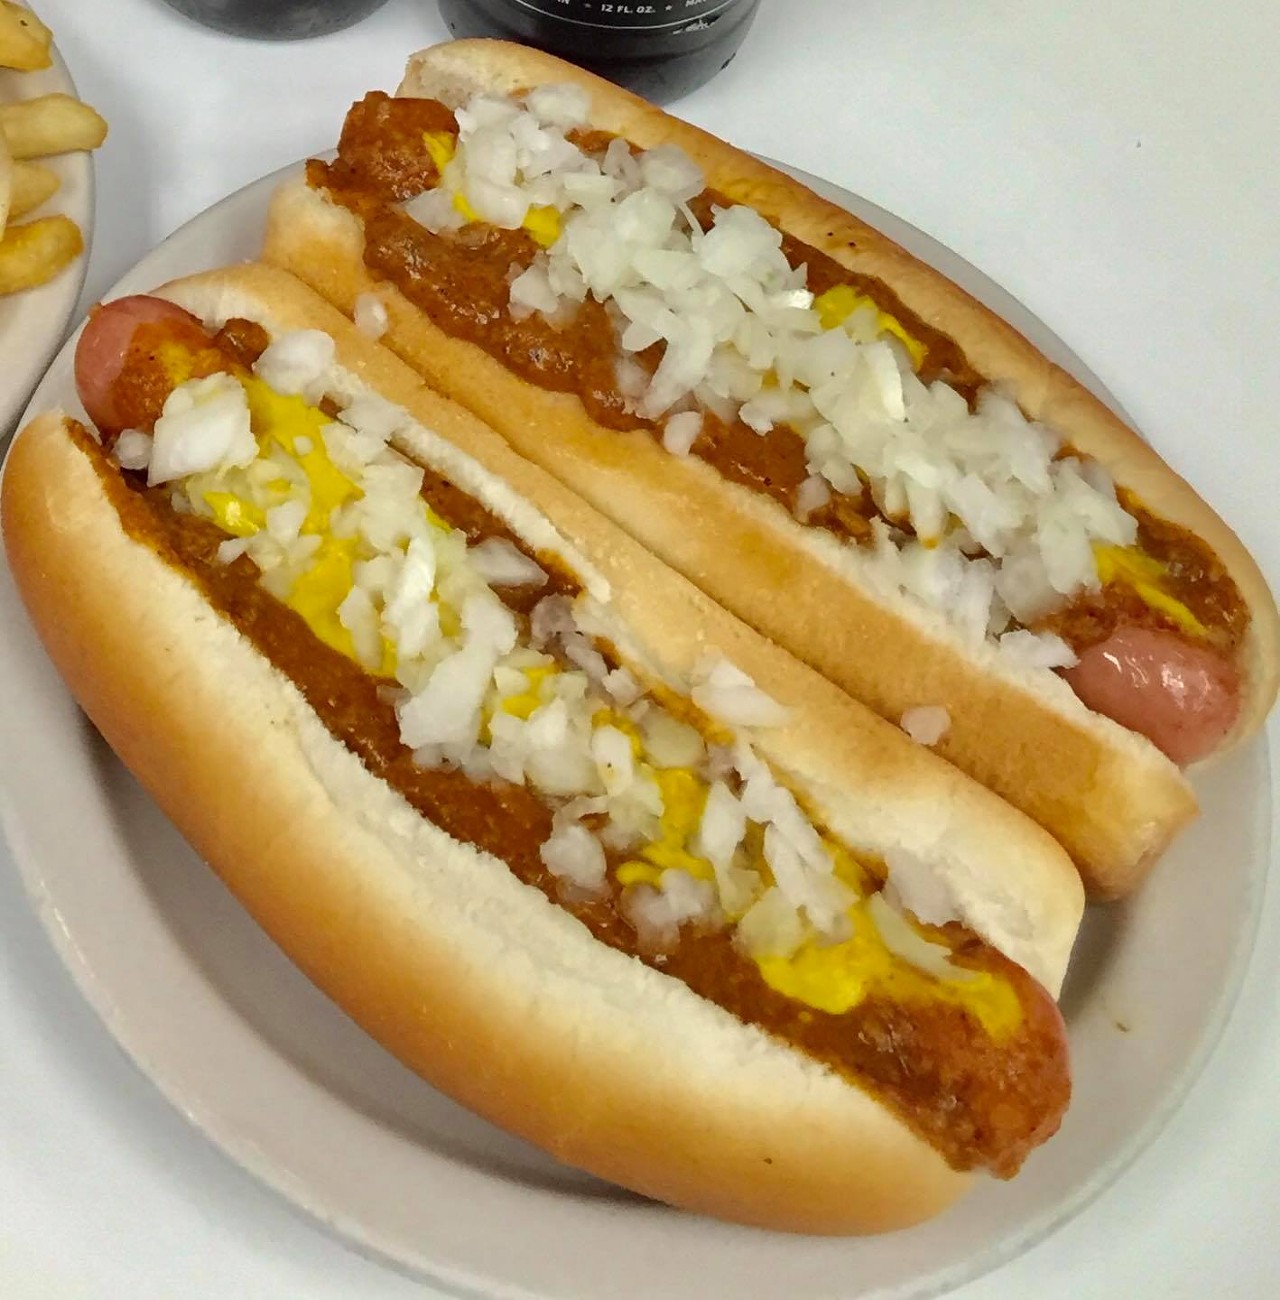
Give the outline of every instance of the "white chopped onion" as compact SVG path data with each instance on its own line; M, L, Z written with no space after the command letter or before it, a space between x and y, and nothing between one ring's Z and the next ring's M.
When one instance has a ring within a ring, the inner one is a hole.
M169 395L154 426L147 482L152 486L222 467L246 467L257 457L258 447L251 428L247 400L243 386L230 375L219 373L179 385Z
M340 624L350 633L357 658L363 666L372 671L377 671L382 662L383 652L378 613L368 592L354 584L336 611Z
M382 617L385 626L392 634L400 659L409 659L419 656L439 639L439 606L430 600L436 576L437 559L431 544L422 538L412 538L396 573L385 589Z
M747 821L746 813L739 801L722 781L714 781L710 787L699 828L695 851L710 862L714 868L721 869L729 865L745 833Z
M560 827L538 848L541 859L551 873L559 879L568 881L582 891L593 894L603 891L606 879L606 859L603 847L595 836L585 827L575 822Z
M247 537L231 537L218 544L216 552L216 558L218 563L225 565L231 564L249 549L251 539Z
M903 731L918 743L927 746L932 746L938 743L950 728L951 718L948 710L942 706L918 706L907 710L903 713L900 724Z
M750 956L758 958L769 957L787 958L793 955L805 939L804 923L796 910L775 884L767 889L741 918L735 933L735 943Z
M662 441L664 447L668 452L680 456L687 456L702 431L703 417L700 412L690 411L670 416L665 423Z
M756 686L748 675L721 656L715 655L703 659L695 668L691 699L712 718L733 726L779 726L785 724L789 716L789 711Z
M1015 630L1003 634L999 639L1000 653L1008 663L1027 669L1050 669L1072 667L1078 662L1078 658L1067 642L1057 634L1045 632L1036 633L1026 630Z
M566 129L583 126L589 122L590 98L585 89L569 84L557 84L535 87L525 98L525 105L541 123Z
M653 709L641 720L641 731L647 756L656 766L665 768L694 767L705 757L705 743L697 729L682 722L663 709Z
M280 393L302 395L310 401L316 401L323 396L326 378L332 368L337 347L331 336L321 330L303 329L278 334L253 364L254 373L270 387Z
M152 436L135 429L125 429L118 436L112 448L112 454L119 465L126 470L140 471L148 468L152 450Z
M591 734L590 747L607 795L616 796L627 790L635 779L634 757L630 737L616 727L607 725L596 728Z
M341 413L342 422L360 435L373 439L379 444L385 444L397 430L406 423L407 416L404 410L372 390L368 390L357 395L350 401Z
M659 191L678 203L687 202L702 192L705 186L705 177L700 167L677 145L661 145L644 152L639 158L642 183Z
M536 261L512 281L509 292L509 302L512 315L519 321L537 311L550 316L560 307L562 299L552 287L546 266Z
M696 417L707 410L726 422L739 419L762 435L784 424L805 437L809 473L794 508L803 523L835 493L861 498L866 484L885 513L905 526L882 536L875 549L870 581L945 616L966 645L996 637L1014 619L1031 622L1097 582L1094 543L1131 545L1136 524L1117 503L1111 478L1098 463L1056 457L1062 442L1052 431L1027 420L1008 394L984 388L975 405L943 381L922 383L893 321L865 300L834 328L824 328L803 268L788 265L779 230L746 205L713 206L705 230L688 206L705 181L696 162L674 145L640 152L616 137L601 156L587 157L562 134L581 108L581 95L553 88L523 102L479 95L459 110L460 144L442 186L410 202L405 210L448 205L419 219L458 223L451 192L459 187L482 217L504 227L519 225L531 205L552 205L561 215L560 237L513 279L509 309L519 319L537 311L554 324L589 293L605 304L617 334L617 383L630 412L662 423L662 443L673 455L688 456L697 437ZM635 363L634 354L660 344L663 353L651 376ZM943 552L935 563L920 558L918 548Z
M491 586L541 586L547 582L547 573L507 538L491 537L468 549L468 558L477 573Z
M886 947L896 956L936 979L954 981L969 978L969 972L952 964L949 959L950 951L945 945L933 943L922 937L896 909L878 891L867 899L867 909Z
M455 202L453 193L442 185L427 190L403 203L402 208L407 216L434 234L460 229L468 222Z
M942 874L933 863L915 853L899 847L890 847L884 855L889 893L923 923L940 926L959 919L953 899Z
M617 705L626 708L642 697L643 689L632 673L626 667L619 667L606 673L601 683Z
M266 531L277 542L286 546L300 536L302 526L308 511L307 500L291 499L265 511Z
M364 292L357 296L353 309L353 321L360 333L373 340L381 338L386 332L389 326L389 317L385 303L378 295L370 292Z
M663 951L672 948L678 940L681 925L691 920L712 920L717 914L714 886L706 881L698 880L678 868L663 871L661 886L657 889L646 885L633 886L623 894L622 913L635 929L642 949Z
M812 514L828 505L831 500L831 492L826 482L821 476L811 475L799 484L796 495L795 512L801 522L807 522Z

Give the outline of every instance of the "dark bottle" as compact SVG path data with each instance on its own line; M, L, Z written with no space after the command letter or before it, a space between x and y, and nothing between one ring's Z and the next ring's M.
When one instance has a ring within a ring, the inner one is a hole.
M454 37L496 37L522 42L552 53L613 81L656 103L666 103L692 90L726 66L735 55L757 11L760 0L652 0L646 4L630 0L439 0L440 11Z
M186 16L214 29L236 36L286 40L325 35L350 25L381 7L387 0L167 0L170 6Z

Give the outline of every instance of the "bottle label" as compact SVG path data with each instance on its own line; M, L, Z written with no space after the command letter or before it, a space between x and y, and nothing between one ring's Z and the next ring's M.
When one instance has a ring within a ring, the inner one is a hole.
M710 19L740 4L742 0L614 0L513 0L518 7L540 15L551 16L576 25L614 29L620 28L646 30L675 29L698 29Z

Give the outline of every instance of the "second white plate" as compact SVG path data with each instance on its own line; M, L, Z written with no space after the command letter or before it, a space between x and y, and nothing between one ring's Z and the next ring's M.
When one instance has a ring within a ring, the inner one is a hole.
M26 883L65 963L118 1040L175 1106L234 1159L351 1242L461 1292L561 1299L734 1296L741 1300L776 1300L780 1296L900 1297L929 1295L990 1269L1064 1221L1115 1176L1158 1131L1206 1059L1238 989L1251 943L1268 856L1270 785L1265 749L1259 741L1198 782L1205 813L1159 868L1158 885L1124 906L1090 912L1064 999L1075 1064L1075 1098L1064 1129L1009 1186L986 1182L952 1212L907 1234L861 1241L785 1237L720 1224L647 1203L570 1170L471 1116L430 1089L373 1044L309 984L262 935L97 738L67 695L24 619L7 569L0 569L0 814ZM148 290L168 278L254 256L274 176L266 178L191 221L135 267L108 296ZM1063 345L972 268L925 236L853 196L824 185L822 189L874 222L1025 328L1060 363L1091 379ZM69 343L37 390L32 408L76 407ZM1202 889L1205 860L1215 863L1215 889Z

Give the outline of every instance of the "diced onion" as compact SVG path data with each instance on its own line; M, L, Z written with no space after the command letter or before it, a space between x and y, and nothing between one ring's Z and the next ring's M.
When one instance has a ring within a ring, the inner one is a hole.
M466 223L466 219L459 207L455 202L453 193L442 185L427 190L404 203L402 207L407 216L434 234L461 229Z
M823 508L831 502L831 492L826 482L821 476L811 475L801 482L796 494L795 513L801 522L806 522L814 512Z
M658 767L695 767L705 755L705 746L701 734L693 727L681 722L664 710L655 708L641 721L641 730L647 755Z
M148 470L148 484L153 486L224 466L247 466L257 457L258 447L252 432L245 390L232 376L220 373L184 383L171 391L155 424Z
M366 292L357 296L353 310L353 320L356 327L363 335L374 340L381 338L386 332L389 326L389 318L386 305L377 294Z
M939 980L954 980L968 978L970 974L949 961L950 951L946 946L929 942L915 930L905 918L891 906L880 892L868 897L866 906L884 944L894 955Z
M923 923L939 926L958 919L954 901L943 877L935 864L913 852L897 847L890 847L884 855L889 892Z
M547 582L547 573L506 538L491 537L470 548L467 557L481 577L492 586L541 586Z
M919 706L907 710L903 713L900 724L903 731L919 744L930 746L937 744L949 729L951 721L949 711L943 706Z
M217 548L216 557L218 563L226 565L234 562L249 549L251 539L247 537L233 537L220 542Z
M616 727L605 725L596 728L592 733L590 742L592 755L596 762L607 795L616 796L628 789L635 778L634 758L630 738Z
M749 206L715 204L700 218L689 207L706 180L697 164L677 146L664 144L644 152L615 137L602 154L587 155L563 135L584 108L580 90L550 86L517 100L477 95L458 111L459 147L439 186L407 202L405 210L434 229L457 226L459 189L482 219L514 229L532 208L558 215L544 232L552 242L512 277L509 309L518 320L536 312L555 325L567 320L589 293L601 302L616 334L615 380L629 412L661 424L662 443L673 455L688 456L700 433L699 415L741 422L762 435L786 425L805 438L808 475L796 495L795 516L804 524L837 493L857 500L869 493L895 526L879 530L874 547L862 548L871 584L943 615L966 646L992 642L1014 620L1026 625L1097 584L1094 544L1131 545L1137 532L1102 465L1060 454L1061 438L1024 415L1010 395L988 387L971 399L939 378L926 385L916 372L924 342L906 336L912 323L897 320L849 285L834 287L849 299L842 315L806 287L806 268L790 266L779 230ZM1009 661L1061 667L1047 645L1020 656L1016 644ZM656 369L635 358L659 349Z
M662 442L667 451L678 456L687 456L702 431L703 417L700 412L689 411L677 414L668 418L665 424Z
M321 330L303 329L278 334L254 363L254 373L270 387L280 393L299 394L310 400L316 400L323 395L325 380L333 365L336 346L331 336Z
M559 879L567 881L582 891L593 894L601 892L605 886L606 872L606 859L603 847L595 836L582 824L570 823L559 828L540 846L539 855L549 871Z
M710 787L699 828L696 851L712 863L713 867L722 868L730 863L745 833L747 818L741 804L722 781L714 781Z
M709 715L724 723L737 726L779 726L786 723L789 711L758 688L749 676L723 657L716 656L704 661L696 667L691 695L693 701Z
M1007 662L1024 668L1037 669L1049 669L1074 666L1078 661L1078 657L1065 640L1056 634L1044 632L1036 633L1026 630L1015 630L1002 635L999 640L1000 652Z
M138 471L146 469L150 461L152 449L152 436L135 429L125 429L118 435L111 452L123 469Z

